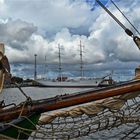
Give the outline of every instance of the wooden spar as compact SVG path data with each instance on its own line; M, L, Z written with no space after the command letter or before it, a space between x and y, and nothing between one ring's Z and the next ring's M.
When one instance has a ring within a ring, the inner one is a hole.
M135 92L140 91L140 80L136 80L138 81L133 81L118 85L104 88L95 90L96 89L92 90L86 91L75 94L64 95L58 96L52 98L44 99L45 100L32 101L31 103L23 104L11 109L2 110L0 113L0 122L9 120L17 118L20 115L18 114L27 115L32 112L39 112L41 113L55 110L80 104L98 100L103 99L109 97L126 94L127 93L131 93Z

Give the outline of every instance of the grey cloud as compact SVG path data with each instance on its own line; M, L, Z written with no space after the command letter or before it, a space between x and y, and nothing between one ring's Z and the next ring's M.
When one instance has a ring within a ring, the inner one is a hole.
M101 66L109 66L112 62L116 64L130 62L136 61L140 61L140 52L130 37L126 35L124 31L108 16L100 7L96 8L92 13L87 4L82 1L79 2L75 1L64 0L60 1L54 0L47 0L43 3L40 1L22 1L15 0L9 3L9 10L11 9L15 15L13 18L20 17L27 20L27 23L20 20L9 20L8 23L0 24L0 36L3 41L7 43L7 54L11 62L19 62L34 63L34 56L35 52L38 56L37 57L38 63L44 63L45 56L47 56L47 63L58 63L58 44L61 44L64 48L62 51L62 63L73 63L78 64L80 62L79 49L79 45L80 39L85 47L84 48L83 58L85 63L95 64ZM140 20L138 16L139 10L138 5L138 1L131 1L131 8L135 10L132 11L126 8L126 4L127 0L118 2L118 3L121 8L128 16L133 15L137 16L131 16L131 21L140 29ZM126 25L129 25L112 5L108 8ZM47 37L43 37L42 32L37 31L37 27L28 22L32 22L38 25L39 30L43 29L48 35ZM55 34L50 40L49 36L50 32ZM28 4L23 5L25 4L23 3L28 2ZM105 63L107 65L102 65Z
M56 32L60 31L63 27L76 29L80 27L87 29L87 28L90 24L92 20L93 19L91 15L92 13L90 10L91 7L88 4L81 0L77 1L65 0L20 0L6 0L6 4L8 5L7 14L7 16L11 16L15 19L19 18L19 17L29 22L34 23L38 26L40 31L44 32L44 30L50 34L49 32ZM81 30L76 30L79 31Z
M9 40L9 41L13 40L17 40L21 42L23 42L27 40L32 34L33 33L37 30L37 27L36 27L32 24L19 20L14 20L16 21L10 20L8 22L4 24L5 23L1 23L0 26L0 37L4 39L5 40Z
M1 41L8 45L9 45L14 48L23 50L25 46L25 45L22 44L27 41L31 36L33 33L37 31L37 27L36 27L32 24L19 20L14 20L16 21L10 20L6 23L1 23L0 26L0 35Z

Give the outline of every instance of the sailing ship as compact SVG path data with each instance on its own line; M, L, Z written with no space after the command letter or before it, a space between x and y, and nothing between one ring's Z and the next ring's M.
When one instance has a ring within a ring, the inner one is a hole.
M50 80L45 78L41 79L36 79L36 80L38 84L39 85L45 87L51 87L56 88L54 87L59 88L57 87L64 88L62 87L67 88L89 88L96 87L107 86L113 84L114 84L115 80L114 82L111 76L111 74L108 74L105 76L97 78L89 77L84 77L84 71L83 67L84 69L83 52L83 46L81 40L80 41L80 45L79 43L80 51L80 71L81 75L80 77L68 78L67 76L63 76L62 71L62 65L61 52L61 48L60 44L58 44L59 58L59 75L56 79L52 79ZM36 74L36 68L35 70L35 76ZM36 75L35 77L37 77ZM45 65L46 67L46 64Z
M139 111L140 101L140 90L139 67L136 70L136 79L129 81L97 89L90 89L90 90L72 94L67 94L45 99L37 100L32 100L27 97L27 100L13 107L6 108L4 105L0 112L0 124L2 124L0 128L0 136L4 138L22 139L29 138L31 135L36 138L53 139L57 138L66 139L88 135L89 134L116 127L118 127L123 124L127 124L134 123L134 129L130 129L126 136L122 136L122 140L128 137L133 133L132 139L137 137L139 135L139 131L137 131L139 127L139 121L140 123L139 117L140 109ZM58 110L64 108L75 106L76 105L81 105L67 111L58 112L55 111ZM40 118L40 114L47 112L47 114L51 113L53 110L55 113L42 119ZM138 37L132 36L137 46L140 48L140 42ZM104 5L97 0L102 7ZM2 68L6 70L6 69L2 64ZM57 118L57 123L53 121ZM50 123L50 127L45 126L43 125L49 125ZM88 102L92 103L88 105L84 103L90 103ZM125 31L130 33L128 29ZM82 105L86 106L80 106ZM36 134L39 133L39 135Z

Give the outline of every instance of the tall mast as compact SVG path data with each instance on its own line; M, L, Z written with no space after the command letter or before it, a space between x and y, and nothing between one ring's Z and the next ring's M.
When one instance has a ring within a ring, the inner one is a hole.
M62 81L62 69L61 56L61 48L60 44L58 44L58 48L59 52L58 56L59 58L59 73L60 81Z
M81 39L80 41L80 46L79 44L80 48L80 69L81 73L81 77L82 79L84 75L83 68L83 63L84 65L83 60L83 53L82 55L83 51L83 47L84 47L81 42Z

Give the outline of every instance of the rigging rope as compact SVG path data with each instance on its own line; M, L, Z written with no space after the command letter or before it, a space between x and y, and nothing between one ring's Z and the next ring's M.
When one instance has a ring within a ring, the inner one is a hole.
M125 31L129 36L133 37L134 36L132 32L130 31L132 30L130 30L123 25L110 11L98 0L96 0L99 5L113 18Z
M125 15L119 8L115 3L116 2L114 2L111 0L110 0L112 3L118 10L124 17L134 29L140 36L140 33L136 28L131 22Z
M131 36L133 39L138 48L140 49L140 38L136 36L134 36L132 31L124 26L111 12L99 1L101 0L96 0L99 5L113 18L125 31L127 35ZM135 25L130 24L133 26ZM133 28L135 28L137 30L134 26ZM129 19L128 21L130 22ZM118 9L118 8L117 7L117 9ZM120 11L120 10L119 9L119 11ZM121 13L122 13L122 12L121 11ZM123 15L124 15L124 14L123 13Z
M125 31L127 28L114 16L102 3L98 0L96 0L99 5L113 18Z

